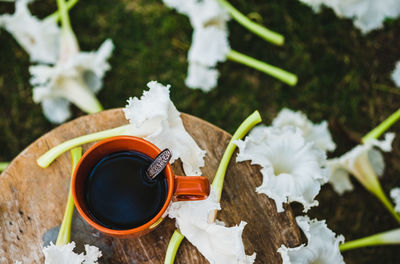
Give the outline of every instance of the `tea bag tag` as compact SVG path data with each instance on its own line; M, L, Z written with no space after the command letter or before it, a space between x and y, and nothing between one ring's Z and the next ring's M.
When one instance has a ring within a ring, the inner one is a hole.
M172 154L170 150L168 149L164 149L163 151L159 153L152 163L150 165L146 171L146 173L150 180L152 180L160 173L161 173L168 164L172 156Z

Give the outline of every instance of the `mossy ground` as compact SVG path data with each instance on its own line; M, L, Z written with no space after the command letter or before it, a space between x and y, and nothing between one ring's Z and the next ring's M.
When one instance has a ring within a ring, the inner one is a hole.
M220 75L218 88L208 93L186 88L184 84L187 65L186 56L191 40L191 27L187 18L167 8L159 1L152 0L132 1L86 0L79 3L71 12L72 24L83 50L95 50L108 37L114 41L116 48L110 62L113 68L105 77L103 89L98 96L106 109L124 106L127 98L131 96L139 96L149 80L155 80L172 85L171 96L178 109L202 118L232 133L242 120L256 109L262 114L265 124L269 124L278 111L284 107L304 111L312 121L329 120L338 149L332 156L343 153L357 143L356 139L367 132L400 106L400 89L395 88L390 76L396 61L400 59L400 19L387 21L384 28L364 36L353 26L350 20L337 18L330 9L324 9L321 14L314 14L311 9L294 0L257 1L253 0L231 0L233 4L245 14L254 13L261 23L286 36L286 44L281 47L272 46L231 20L229 24L231 48L295 73L299 76L299 84L292 88L266 75L241 65L228 61L219 65ZM0 160L10 160L37 138L54 127L43 117L40 105L33 104L28 70L29 62L28 56L8 33L1 31L0 38ZM321 206L311 210L310 216L326 220L330 229L342 234L349 240L398 227L396 223L375 198L355 182L355 190L340 197L332 191L331 186L324 186L318 198ZM346 263L400 263L399 246L387 246L362 249L344 253ZM387 167L382 183L385 191L400 185L400 140L395 139L393 152L385 155ZM56 9L55 1L35 1L31 6L32 12L40 17L44 17ZM13 3L0 3L0 13L13 12ZM84 115L78 109L74 109L74 117ZM399 134L400 126L396 125L392 130ZM301 213L301 209L294 206L296 212Z

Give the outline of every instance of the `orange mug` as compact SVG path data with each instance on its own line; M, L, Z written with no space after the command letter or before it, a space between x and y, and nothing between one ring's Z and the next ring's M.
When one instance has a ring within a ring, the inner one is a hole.
M137 237L145 234L153 230L161 223L165 216L165 213L171 201L187 201L202 200L207 198L210 192L210 185L207 177L195 176L175 176L172 171L170 164L167 165L164 171L167 184L166 199L160 211L151 220L140 226L124 230L119 230L106 227L101 224L92 217L86 205L85 194L85 182L95 165L107 155L119 152L128 151L133 151L141 153L153 159L161 152L155 145L141 138L130 136L117 136L100 141L86 151L75 168L72 178L72 183L71 187L75 205L79 213L87 223L101 232L114 237L127 238Z

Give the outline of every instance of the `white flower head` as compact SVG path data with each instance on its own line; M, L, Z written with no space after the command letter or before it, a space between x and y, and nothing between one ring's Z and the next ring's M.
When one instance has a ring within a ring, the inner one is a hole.
M394 188L390 191L390 195L393 200L394 200L395 206L394 210L398 213L400 213L400 188Z
M320 10L322 5L332 8L339 17L344 17L354 19L354 25L364 33L368 33L369 31L381 28L386 17L387 18L395 18L399 16L400 12L400 2L396 0L378 0L380 1L372 0L299 0L309 5L317 12Z
M314 142L321 150L326 151L333 151L336 147L335 143L333 142L326 120L318 124L314 124L309 120L305 114L300 111L295 112L289 109L285 108L279 112L277 117L272 121L272 126L281 128L285 126L291 126L298 127L302 131L304 136L306 140L310 142Z
M323 264L343 264L345 263L339 249L339 244L344 243L344 237L341 235L338 236L327 227L325 221L311 220L306 216L298 216L296 219L297 223L304 233L307 239L307 245L303 244L295 248L287 248L284 244L278 249L278 253L280 253L284 264L310 264L314 263Z
M151 81L147 85L150 89L144 92L140 99L136 97L129 99L124 111L126 119L132 124L131 135L141 136L148 140L161 149L169 148L172 153L171 164L179 157L182 161L184 170L186 175L195 176L201 175L201 171L200 167L204 167L204 161L205 151L201 149L184 128L180 115L176 108L170 99L169 94L170 85L165 86L155 81Z
M71 242L71 243L64 245L57 246L52 243L48 246L43 249L43 252L45 256L45 264L98 264L98 260L102 255L101 251L95 246L85 245L85 249L86 253L76 254L73 250L75 247L75 242Z
M396 64L395 68L392 74L392 79L397 87L400 87L400 62L399 60Z
M326 154L312 143L306 141L300 129L296 127L286 126L282 128L261 126L258 126L251 131L244 141L239 140L235 142L240 151L237 157L237 161L251 160L251 164L256 164L262 167L263 180L262 185L257 188L257 192L266 194L270 198L274 199L278 212L283 212L283 203L296 201L303 204L305 213L310 207L318 205L318 201L313 200L319 192L322 184L328 182L328 174L325 168Z
M102 88L102 80L106 71L111 68L107 61L111 54L114 47L111 40L107 40L102 44L97 52L79 52L79 48L73 39L68 38L62 46L62 51L58 62L54 66L44 65L39 65L31 66L29 70L32 76L29 83L34 86L33 93L33 98L36 103L41 103L45 115L52 123L62 123L71 116L69 105L70 101L87 113L92 113L101 110L101 106L94 95Z
M192 44L189 50L188 57L188 74L185 83L188 87L195 89L200 89L207 92L216 87L219 74L216 68L217 63L225 61L230 49L228 38L227 23L229 16L226 10L222 8L216 0L162 0L166 5L177 10L178 12L188 16L193 27Z
M369 140L365 143L357 146L340 157L328 160L328 166L330 169L330 176L329 181L337 193L342 194L346 191L352 190L353 186L349 178L349 174L351 174L357 178L365 187L370 188L371 184L373 185L376 180L376 175L381 176L384 170L384 160L382 154L374 148L378 148L386 152L391 151L391 145L395 135L392 133L387 133L384 140L381 141L374 139Z
M208 223L209 214L214 210L221 210L220 205L217 200L215 191L212 187L210 194L206 200L198 201L185 201L172 203L169 212L169 217L176 219L176 224L180 231L199 251L210 263L252 264L255 259L255 253L250 256L245 253L242 237L242 233L246 223L242 221L239 226L229 227L225 227L224 223L220 221L217 223Z
M15 13L11 15L5 14L0 16L0 27L4 27L17 41L26 51L30 55L30 61L44 63L55 63L57 59L59 43L60 32L59 28L54 20L40 20L36 17L32 16L28 8L28 4L32 0L16 0L15 5Z

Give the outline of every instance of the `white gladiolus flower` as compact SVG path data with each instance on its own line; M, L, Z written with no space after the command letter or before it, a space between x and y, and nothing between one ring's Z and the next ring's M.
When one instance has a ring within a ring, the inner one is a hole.
M354 25L364 33L367 33L372 30L382 28L385 18L395 18L399 16L400 12L400 1L394 0L324 0L299 0L311 6L316 12L320 11L322 5L332 8L339 17L344 17L354 19Z
M76 254L73 250L75 247L75 242L70 243L65 245L55 245L52 243L48 246L43 249L43 252L45 256L45 264L98 264L98 260L102 255L101 251L95 246L85 245L86 254L80 253L82 254Z
M34 86L33 93L33 98L36 103L41 103L45 115L52 123L62 123L71 116L69 104L71 102L84 111L88 113L99 112L102 108L94 95L102 88L102 80L106 71L111 68L107 61L111 54L114 47L111 40L106 40L101 46L97 52L80 52L77 42L73 34L63 34L60 50L59 61L53 66L45 65L36 65L30 67L30 72L32 76L30 82Z
M321 150L326 151L333 151L336 147L336 146L332 139L331 135L329 131L327 122L325 121L318 124L314 124L309 120L305 114L300 111L295 112L289 109L283 108L279 113L277 117L272 121L272 126L281 128L285 126L291 126L298 127L302 131L304 136L306 140L310 142L314 142Z
M393 200L394 200L395 206L394 210L398 213L400 213L400 188L394 188L390 191L390 195ZM400 237L399 235L399 239L400 241Z
M296 201L303 204L305 213L310 207L318 205L318 201L313 200L319 192L322 185L328 181L328 174L325 168L326 157L324 152L303 137L302 131L298 127L287 126L282 128L272 127L260 126L253 129L243 142L240 140L235 142L240 151L237 157L237 161L251 160L251 164L256 164L262 167L263 180L262 185L256 189L257 192L266 194L270 198L274 199L278 212L283 212L283 203Z
M396 64L395 68L392 74L392 79L397 87L400 87L400 62L399 60Z
M208 217L210 212L221 209L216 196L215 190L211 188L210 196L206 200L198 201L185 201L172 203L169 212L169 217L176 219L176 224L180 231L199 251L210 263L217 264L223 264L227 263L238 264L250 264L254 262L255 258L255 253L250 256L245 254L244 246L242 240L242 233L246 223L242 221L239 226L229 227L225 227L223 222L213 223L208 223Z
M164 86L158 82L152 81L147 84L150 90L144 92L140 99L135 97L128 100L128 104L124 110L125 116L131 125L128 130L128 134L136 136L141 136L148 140L161 149L169 148L173 155L170 162L172 163L179 157L182 161L184 170L186 175L196 176L201 175L200 167L204 167L204 161L205 151L200 148L184 128L180 115L176 108L170 99L169 92L170 85Z
M344 237L341 235L338 236L328 228L324 220L323 221L311 220L306 216L298 216L296 219L297 223L304 233L307 239L307 245L303 244L295 248L287 248L284 244L278 249L278 253L280 253L284 264L343 264L345 263L339 249L339 244L344 243Z
M340 194L353 189L353 186L349 178L349 174L354 175L368 190L373 191L377 184L376 175L381 176L384 170L384 161L381 153L373 148L376 147L382 150L387 152L392 150L391 144L394 138L394 133L387 133L383 141L372 139L361 145L359 145L354 148L340 157L328 160L328 166L330 167L331 175L329 181L333 186L334 190Z
M26 51L29 55L31 61L43 63L56 63L59 45L60 30L55 21L50 19L44 20L40 20L36 17L32 16L28 8L28 4L32 0L16 0L15 5L15 13L11 15L5 14L0 16L0 27L4 27L17 41Z
M212 90L217 84L217 79L219 75L218 70L215 68L218 62L222 62L226 60L226 56L230 51L230 47L228 39L227 22L230 18L226 10L223 9L216 0L162 0L166 5L177 10L178 12L188 16L193 27L192 43L188 55L188 74L185 83L188 87L196 89L201 89L206 92Z

